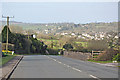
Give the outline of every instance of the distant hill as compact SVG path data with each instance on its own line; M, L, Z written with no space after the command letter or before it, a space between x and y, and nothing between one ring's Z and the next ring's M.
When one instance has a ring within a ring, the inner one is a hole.
M106 23L102 22L98 23L93 23L81 24L67 23L45 23L47 24L43 23L25 23L13 21L11 21L10 24L10 26L18 26L22 28L24 29L22 30L32 30L44 32L45 30L51 33L67 32L71 32L82 33L87 32L85 33L89 33L104 32L117 32L118 30L118 25L117 27L118 23L116 22ZM1 22L0 20L0 25L2 22L2 26L3 26L7 23L4 21Z

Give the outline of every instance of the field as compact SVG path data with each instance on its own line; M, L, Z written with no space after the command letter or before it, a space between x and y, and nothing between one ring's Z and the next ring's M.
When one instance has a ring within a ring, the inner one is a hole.
M43 41L46 45L51 46L52 41L54 46L53 47L53 49L61 49L63 48L59 46L59 40L51 39L39 39L37 40ZM88 42L83 42L73 41L79 45L80 44L82 44L83 47L87 47L88 46Z
M49 47L50 47L52 42L53 42L53 49L61 49L61 48L58 43L59 41L59 40L47 39L37 39L41 41L42 41Z
M49 41L58 42L58 40L46 39L37 39L40 40L45 41Z
M87 47L88 46L88 42L75 42L78 44L82 44L83 47Z

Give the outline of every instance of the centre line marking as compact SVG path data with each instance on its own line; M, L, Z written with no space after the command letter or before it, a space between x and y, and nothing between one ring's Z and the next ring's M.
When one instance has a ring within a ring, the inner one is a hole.
M55 59L47 56L48 58L53 60L58 63L63 64L63 65L68 67L69 68L70 68L79 72L83 72L82 71L76 68L70 66L59 61L58 61ZM92 75L89 75L89 76L98 80L102 80Z
M89 76L98 80L102 80L92 75L89 75Z

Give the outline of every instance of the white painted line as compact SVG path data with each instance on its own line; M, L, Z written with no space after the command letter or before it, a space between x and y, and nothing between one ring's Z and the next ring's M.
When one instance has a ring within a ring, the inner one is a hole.
M75 70L79 72L83 72L82 71L76 68L70 66L61 62L56 60L56 59L51 58L47 56L49 58L61 64L63 64L63 65L68 67L69 68L73 68L71 69Z
M56 61L56 59L52 59L55 61Z
M71 67L69 65L62 63L64 66Z
M61 62L58 61L58 63L62 64L61 63Z
M74 68L71 68L75 70L80 72L82 71L73 67Z
M63 65L67 65L65 64L63 63Z
M59 61L57 61L57 60L47 56L45 56L59 63L65 65L63 66L67 66L67 67L77 71L79 72L83 72L82 71L76 68L70 66ZM89 75L89 76L98 80L102 80L92 75Z
M55 59L54 61L56 61Z
M81 72L83 71L79 70L77 71Z
M68 64L67 67L70 67Z
M93 78L98 78L92 75L89 75Z

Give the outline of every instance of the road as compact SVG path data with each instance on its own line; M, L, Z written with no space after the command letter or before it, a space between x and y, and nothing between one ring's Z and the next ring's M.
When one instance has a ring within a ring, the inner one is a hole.
M98 64L90 62L78 60L70 58L68 58L60 56L53 56L37 55L33 55L29 56L24 56L23 60L20 62L18 66L15 70L11 76L11 78L88 78L97 79L99 80L99 78L117 78L118 76L118 69L114 67L107 67L103 65Z

